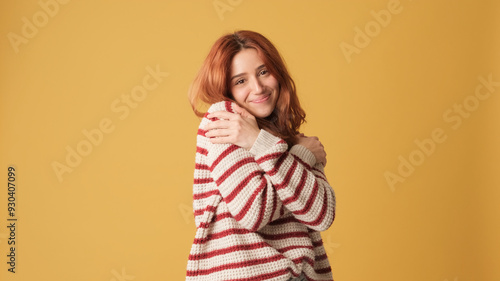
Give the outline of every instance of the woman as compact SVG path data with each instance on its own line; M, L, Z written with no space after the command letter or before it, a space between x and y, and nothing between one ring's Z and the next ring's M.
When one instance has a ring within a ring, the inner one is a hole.
M330 266L319 232L329 228L335 218L335 195L325 176L326 155L323 146L317 137L309 137L299 134L299 127L305 120L305 114L298 101L294 84L279 53L269 40L256 32L248 31L238 31L219 38L213 46L190 89L190 99L194 112L202 118L198 132L193 191L193 206L197 230L188 260L186 280L333 280ZM206 113L200 112L198 108L200 102L211 105Z

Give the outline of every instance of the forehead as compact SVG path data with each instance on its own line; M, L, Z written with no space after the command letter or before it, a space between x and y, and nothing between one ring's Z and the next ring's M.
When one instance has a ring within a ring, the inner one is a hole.
M255 48L248 48L242 50L235 55L232 60L231 65L231 74L235 74L247 72L251 72L264 64L264 62Z

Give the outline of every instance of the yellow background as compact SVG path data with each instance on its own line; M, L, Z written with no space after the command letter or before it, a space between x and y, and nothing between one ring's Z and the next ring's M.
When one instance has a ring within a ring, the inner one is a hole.
M0 148L3 186L0 199L0 280L75 280L183 280L188 256L195 230L191 212L192 180L198 119L191 111L186 95L189 85L214 41L221 35L239 29L252 29L269 37L282 52L296 83L309 122L302 127L306 135L318 135L329 153L326 173L337 194L337 219L323 235L335 280L432 281L500 281L500 188L498 170L500 163L500 86L495 86L489 98L480 101L456 129L442 116L456 104L473 103L479 75L500 82L500 5L498 1L447 1L401 0L387 25L378 27L373 14L396 4L393 0L361 1L228 1L72 1L58 5L58 11L16 48L7 34L23 35L24 18L43 24L43 9L37 1L1 1L0 10ZM11 164L17 169L17 261L15 274L7 273L7 167ZM52 163L66 164L67 146L73 149L86 138L81 131L97 129L101 120L111 120L114 131L104 134L101 142L59 181ZM384 175L397 172L401 157L407 160L418 147L414 141L430 138L437 127L447 136L404 181L389 185ZM143 83L148 67L170 73L124 118L111 108L113 102ZM342 43L355 46L356 28L364 30L367 25L373 37L356 53L346 56L340 47ZM213 3L231 7L219 15Z

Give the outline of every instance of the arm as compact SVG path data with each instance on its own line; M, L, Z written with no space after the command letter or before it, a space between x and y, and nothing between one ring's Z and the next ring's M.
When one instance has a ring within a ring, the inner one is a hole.
M293 146L288 153L286 142L264 130L260 130L257 139L249 151L233 144L214 144L207 141L209 147L207 156L212 176L218 187L220 192L232 214L245 228L255 231L278 217L282 202L293 213L296 218L309 227L319 231L325 230L333 223L335 208L335 197L332 189L327 181L321 164L315 165L315 157L308 149L300 145ZM208 112L220 110L231 111L231 102L215 104Z
M241 226L251 231L256 231L268 224L270 222L280 217L284 210L283 205L274 190L269 177L256 162L253 155L249 151L231 143L225 143L215 144L209 141L206 130L212 122L216 121L216 118L207 119L206 114L202 121L202 127L199 133L202 137L201 142L206 150L206 161L210 174L230 212L233 217L239 222ZM231 110L231 107L227 108L225 103L221 102L211 106L207 113L224 110Z
M250 151L255 157L256 161L269 177L279 197L288 210L292 212L297 219L312 229L319 231L323 231L329 228L335 217L335 195L325 176L323 164L316 163L316 159L312 152L305 147L299 144L294 146L287 152L288 145L281 139L262 129L259 136Z

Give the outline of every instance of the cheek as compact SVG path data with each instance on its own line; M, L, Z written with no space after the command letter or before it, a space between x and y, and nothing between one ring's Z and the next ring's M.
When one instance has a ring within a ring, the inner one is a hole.
M268 86L274 89L279 92L279 84L277 80L277 79L274 78L274 76L271 76L268 81Z

